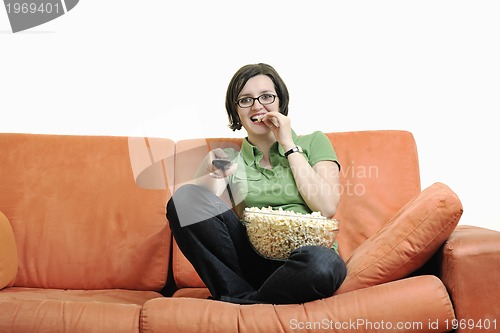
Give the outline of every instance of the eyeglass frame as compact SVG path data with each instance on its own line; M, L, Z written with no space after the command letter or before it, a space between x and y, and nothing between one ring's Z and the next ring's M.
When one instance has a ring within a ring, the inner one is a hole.
M243 97L236 100L235 104L242 108L248 108L252 107L255 103L256 100L258 100L261 105L269 105L275 102L277 96L276 94L264 93L257 97L256 98L247 96L248 97ZM249 98L253 100L251 105L245 107L240 105L239 103L242 99L246 99ZM266 95L269 95L273 97L273 100L269 103L262 103L260 100L261 96L262 97Z

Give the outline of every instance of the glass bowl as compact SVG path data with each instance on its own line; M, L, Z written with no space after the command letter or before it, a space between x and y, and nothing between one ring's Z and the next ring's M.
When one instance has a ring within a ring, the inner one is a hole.
M280 210L263 209L264 212L256 208L246 208L244 214L242 222L246 227L247 232L250 242L257 253L265 258L274 259L287 259L292 251L300 247L309 245L331 247L334 243L339 230L339 221L336 219L329 219L322 216L318 213L304 214Z

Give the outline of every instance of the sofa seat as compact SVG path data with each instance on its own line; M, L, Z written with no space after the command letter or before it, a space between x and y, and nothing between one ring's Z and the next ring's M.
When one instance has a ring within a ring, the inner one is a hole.
M197 287L195 288L184 288L176 290L172 296L173 297L186 297L191 298L208 299L211 295L210 291L205 287Z
M64 332L113 332L134 333L139 332L139 320L142 307L147 301L163 296L159 293L150 291L112 290L70 290L27 288L14 287L5 289L0 292L0 312L3 318L8 318L12 320L0 323L0 332L49 332L53 333Z
M436 333L449 331L445 324L455 319L453 306L443 283L436 276L424 275L366 288L320 300L302 304L286 305L259 304L253 305L240 305L187 297L157 298L145 303L141 319L142 332L174 332L178 333L199 332L229 333L278 332L323 332L330 331L353 332L422 332L431 331ZM200 292L196 287L192 290Z

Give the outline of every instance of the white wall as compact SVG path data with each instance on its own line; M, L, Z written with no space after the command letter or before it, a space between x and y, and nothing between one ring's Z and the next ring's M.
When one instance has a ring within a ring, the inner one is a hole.
M234 1L206 1L202 0L166 1L82 0L73 10L56 20L22 33L12 34L5 10L0 6L0 132L159 136L179 140L184 138L244 135L228 130L224 106L224 94L230 77L241 65L265 61L276 68L288 84L291 93L290 116L296 132L305 133L317 129L325 131L342 131L376 129L403 129L414 133L419 149L423 188L440 180L457 192L463 202L464 214L460 223L483 226L500 231L498 156L500 96L500 5L498 1Z

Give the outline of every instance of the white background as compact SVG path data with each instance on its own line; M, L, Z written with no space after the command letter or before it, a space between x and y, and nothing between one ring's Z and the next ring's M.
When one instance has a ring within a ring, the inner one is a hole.
M297 133L307 133L318 129L326 132L383 129L409 130L413 133L418 145L423 189L437 181L447 183L460 197L464 206L464 214L460 223L500 230L498 157L500 96L500 1L296 1L274 0L259 1L152 0L148 1L110 0L102 1L82 0L73 10L60 18L22 33L12 34L4 6L0 8L0 132L168 137L176 140L201 137L244 136L228 129L224 105L225 90L233 72L246 63L266 62L274 66L288 85L291 96L289 116Z

